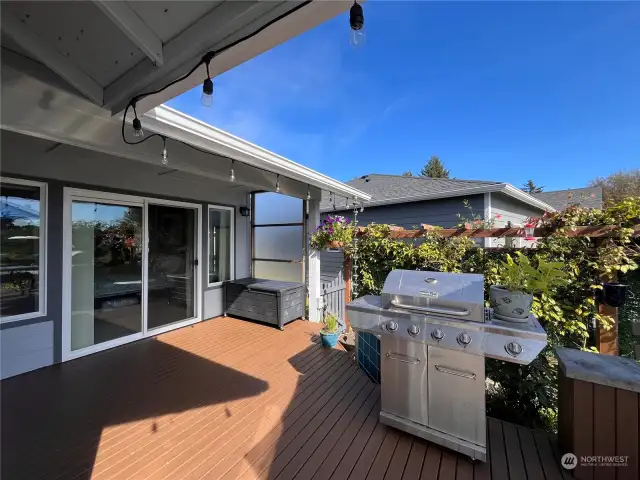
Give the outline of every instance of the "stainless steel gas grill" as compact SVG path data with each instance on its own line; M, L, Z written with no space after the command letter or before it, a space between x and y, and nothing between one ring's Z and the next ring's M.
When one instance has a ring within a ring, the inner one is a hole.
M484 280L482 275L395 270L387 276L381 296L365 296L346 305L351 325L356 330L374 333L381 339L381 422L483 461L486 457L485 370L484 356L522 364L529 364L546 345L546 334L534 316L526 323L510 323L492 318L490 311L484 308Z

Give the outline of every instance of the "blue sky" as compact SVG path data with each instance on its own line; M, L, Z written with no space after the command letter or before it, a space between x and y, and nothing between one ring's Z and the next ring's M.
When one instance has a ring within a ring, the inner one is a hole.
M344 181L368 173L400 174L407 170L418 171L430 155L437 154L456 178L505 181L518 186L530 178L548 190L584 186L590 179L623 169L640 168L640 2L613 3L575 2L410 2L374 0L364 3L367 37L365 48L354 50L349 46L348 14L344 14L214 79L215 99L211 109L199 105L200 87L172 100L169 105L298 162Z

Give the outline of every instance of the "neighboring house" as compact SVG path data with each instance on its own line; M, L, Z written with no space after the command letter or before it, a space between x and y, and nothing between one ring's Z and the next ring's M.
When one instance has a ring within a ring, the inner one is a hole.
M572 205L577 205L588 208L594 208L601 209L603 205L603 191L601 186L543 192L532 195L534 197L552 206L557 210L563 210Z
M472 214L484 219L495 218L495 226L506 226L509 221L514 226L522 226L528 217L541 216L546 211L554 211L555 207L505 182L446 179L437 179L419 176L414 177L379 174L369 174L345 183L372 196L371 200L362 202L365 210L357 214L358 224L381 223L393 224L411 229L423 223L448 228L454 227L459 223L458 213L468 217L471 213L463 204L464 200L468 201L472 209ZM330 213L334 211L353 219L353 208L347 206L344 197L330 195L324 191L320 212ZM484 246L499 246L504 244L504 239L485 239ZM523 241L518 239L519 244L523 245Z

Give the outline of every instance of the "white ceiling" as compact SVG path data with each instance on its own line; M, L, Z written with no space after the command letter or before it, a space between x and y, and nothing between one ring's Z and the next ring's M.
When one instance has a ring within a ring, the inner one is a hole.
M215 58L210 68L213 77L349 9L352 0L314 1L299 8L303 2L296 0L261 0L133 1L85 0L81 1L1 1L3 48L13 49L44 64L96 104L116 114L122 111L132 97L142 92L158 89L190 70L207 51L219 49L255 32L281 15L295 11L259 33ZM161 94L153 96L138 104L138 112L146 111L202 82L205 74L202 66L193 76Z

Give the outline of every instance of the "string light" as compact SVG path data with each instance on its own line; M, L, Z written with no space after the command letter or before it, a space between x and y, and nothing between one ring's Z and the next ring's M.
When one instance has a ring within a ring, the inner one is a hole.
M365 43L366 37L364 29L364 20L363 7L355 1L350 10L350 43L353 48L360 48Z
M278 173L276 183L276 193L279 193L280 191L280 176Z
M235 175L234 166L235 160L232 160L231 164L230 175L229 177L231 182L235 182Z
M161 161L163 165L167 165L168 163L168 156L166 146L166 137L163 137L163 144L162 159Z
M134 136L140 138L144 136L144 131L143 131L141 122L138 117L136 109L135 104L133 104L134 118L132 125L133 125L134 132Z
M311 200L310 185L308 185L307 195L306 200L309 201Z
M214 56L214 52L208 52L203 58L202 60L205 64L206 68L207 76L203 83L203 89L201 97L201 104L206 107L210 107L212 105L213 97L213 83L210 74L209 69L209 65Z

